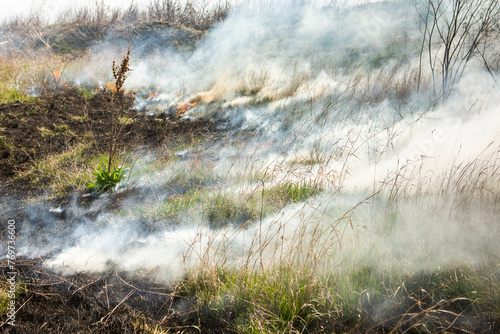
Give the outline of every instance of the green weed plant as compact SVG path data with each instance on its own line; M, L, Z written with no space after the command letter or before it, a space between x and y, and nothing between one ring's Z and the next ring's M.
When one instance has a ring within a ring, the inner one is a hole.
M96 181L88 184L88 189L99 193L114 190L117 184L123 180L126 173L126 171L121 165L115 168L108 171L108 168L102 168L99 165L96 173L95 171Z

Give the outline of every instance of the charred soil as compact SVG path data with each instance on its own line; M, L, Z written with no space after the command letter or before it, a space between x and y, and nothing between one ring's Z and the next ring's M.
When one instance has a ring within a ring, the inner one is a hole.
M24 260L18 260L17 267L22 288L17 298L19 308L16 315L17 321L15 327L2 324L3 333L130 333L144 332L159 325L182 329L188 332L196 332L196 323L189 325L189 319L197 318L187 306L193 302L175 293L167 284L159 284L148 279L148 272L137 272L132 279L129 273L123 273L116 270L111 266L107 272L100 275L81 273L63 277L42 267L39 260ZM3 262L0 266L4 278L8 277L9 268ZM217 329L209 331L223 333L225 329L218 326L209 326Z
M62 153L79 144L83 145L82 159L90 159L100 154L105 154L110 140L110 124L108 112L104 106L101 94L97 93L91 98L85 98L78 88L68 88L56 95L40 99L36 102L6 104L0 105L0 192L4 208L6 203L48 194L46 187L50 179L46 176L28 172L43 160ZM125 149L129 151L135 148L155 149L181 143L188 144L198 138L214 138L215 134L220 133L219 126L221 121L200 118L193 120L183 120L174 113L151 115L133 110L129 110L120 116L126 120L122 135L117 138L118 151ZM71 192L82 192L82 189L68 189L67 196L50 197L52 202L61 204L67 201ZM8 206L10 218L20 217L23 208Z
M46 194L47 177L35 177L27 172L44 159L61 153L78 144L86 144L83 156L90 159L97 154L104 153L110 130L109 118L100 93L88 99L77 88L69 88L49 98L40 98L37 102L4 104L0 106L1 153L0 158L0 196L1 218L15 220L21 233L20 239L33 238L42 244L47 244L46 237L55 232L45 224L44 217L49 217L51 222L58 221L57 232L68 236L69 240L72 229L78 221L66 208L75 198L81 208L88 206L97 198L83 189L75 189L62 196L51 196L42 204L36 199ZM42 265L43 259L35 260L25 258L16 260L17 283L21 290L16 299L18 307L16 327L7 326L4 322L0 327L7 333L127 333L146 332L157 325L197 332L199 315L193 306L195 301L187 297L177 296L169 283L159 284L150 280L146 272L122 273L110 262L108 271L100 276L80 272L69 276L61 275ZM129 119L118 141L118 149L155 149L181 142L188 144L197 138L215 138L219 131L221 121L205 119L185 120L173 113L152 115L128 109L122 116ZM229 321L212 312L203 318L204 326L211 332L223 333ZM133 189L124 193L108 194L106 211L134 193ZM9 267L4 259L0 264L3 280L8 278ZM59 211L49 211L55 207L63 208ZM88 215L100 214L89 210ZM3 227L0 233L7 232Z

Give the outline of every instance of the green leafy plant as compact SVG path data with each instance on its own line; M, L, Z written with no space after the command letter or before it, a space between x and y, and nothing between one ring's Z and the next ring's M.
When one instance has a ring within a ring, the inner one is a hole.
M101 192L113 190L118 183L123 180L125 175L126 171L121 165L109 171L107 168L102 168L98 165L97 172L94 173L96 177L96 181L88 184L88 188L94 191Z

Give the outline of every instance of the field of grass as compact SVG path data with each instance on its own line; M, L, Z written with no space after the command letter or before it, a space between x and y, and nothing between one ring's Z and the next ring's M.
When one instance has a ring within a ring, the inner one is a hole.
M7 280L0 283L0 327L7 332L47 332L230 333L495 333L500 331L500 171L498 59L498 26L480 20L500 18L500 6L493 1L450 2L467 6L477 5L457 44L442 41L451 14L424 1L418 7L396 0L349 6L291 2L204 6L196 3L159 0L142 9L134 5L124 10L111 9L98 1L94 7L72 10L50 25L36 17L7 21L2 27L6 42L0 46L0 181L2 221L16 220L16 328L5 322L9 300ZM5 259L0 264L5 277L10 270ZM106 181L115 176L109 187L91 187ZM446 49L455 50L458 58L448 57ZM440 36L429 33L433 23ZM7 236L6 223L0 232Z

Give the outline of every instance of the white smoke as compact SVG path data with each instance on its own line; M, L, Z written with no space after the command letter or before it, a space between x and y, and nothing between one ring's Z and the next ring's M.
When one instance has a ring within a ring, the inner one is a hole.
M145 187L153 177L160 193L154 200L160 203L168 196L160 191L181 170L187 173L200 153L211 161L203 163L217 184L216 192L228 192L242 197L285 182L318 184L325 191L303 203L293 204L269 216L256 219L246 227L230 226L221 230L210 229L202 207L195 207L182 214L183 222L175 225L167 219L161 220L159 231L145 231L140 220L114 212L99 215L94 221L82 219L69 235L75 243L56 250L55 257L46 263L67 273L80 270L103 271L111 262L126 270L154 269L161 279L174 280L189 266L223 263L239 265L269 265L282 260L306 261L311 256L319 261L354 264L373 260L380 264L409 270L434 269L454 261L477 265L494 259L498 252L495 208L475 202L498 193L498 186L499 110L500 93L490 74L471 66L448 100L435 106L424 88L418 95L411 77L415 72L417 57L414 37L418 35L411 6L397 2L338 9L312 6L274 12L236 11L208 33L192 52L181 52L172 48L142 55L140 44L133 51L133 73L127 80L127 90L159 90L158 96L143 103L165 110L179 102L195 98L202 102L186 114L193 117L202 115L226 121L224 139L177 153L180 159L153 173L140 173L133 180L138 188ZM111 45L110 40L95 47L82 71L71 72L80 82L102 82L109 79L109 64L121 54L124 45ZM143 205L130 200L126 204L128 208ZM43 251L43 247L29 251L32 256Z

